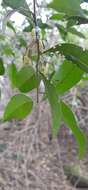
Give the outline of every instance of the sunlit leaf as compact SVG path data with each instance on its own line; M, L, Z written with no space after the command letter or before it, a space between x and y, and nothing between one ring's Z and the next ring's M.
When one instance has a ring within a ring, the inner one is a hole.
M49 18L52 20L62 20L65 16L65 15L61 13L56 13L58 14L54 14Z
M78 15L82 14L82 10L80 6L80 0L73 0L75 1L69 0L62 0L64 1L60 0L53 0L49 5L48 3L48 7L54 9L59 12L62 12L68 15Z

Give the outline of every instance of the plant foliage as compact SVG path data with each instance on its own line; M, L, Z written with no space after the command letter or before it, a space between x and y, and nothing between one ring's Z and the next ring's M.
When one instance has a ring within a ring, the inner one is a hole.
M52 132L54 139L57 135L58 131L61 125L61 121L63 120L73 133L77 141L79 148L79 156L81 159L84 155L86 148L86 138L83 132L79 127L78 122L75 115L72 111L69 106L64 103L62 95L67 92L81 80L82 80L85 73L88 73L88 50L85 50L80 46L74 43L70 43L67 37L68 37L69 33L83 39L86 39L85 35L81 31L77 30L77 26L79 25L88 23L88 12L82 9L81 5L82 1L80 0L54 0L47 5L47 10L52 10L48 22L44 23L41 18L34 18L37 16L32 12L30 7L25 0L3 0L2 4L5 7L9 7L13 10L20 12L22 15L26 16L27 25L23 28L23 33L31 33L33 39L30 46L26 39L22 35L18 35L12 23L8 19L7 27L13 31L15 36L16 40L18 39L18 43L17 45L18 49L24 48L26 53L22 56L27 60L22 62L25 64L19 68L12 61L11 64L6 67L8 76L11 83L12 87L16 88L16 90L21 92L21 94L17 94L12 97L9 101L5 109L3 118L5 122L6 121L14 119L24 119L32 111L33 105L33 100L24 94L36 89L38 94L41 81L43 81L45 89L45 99L48 99L51 108L52 120ZM43 44L41 38L39 39L39 33L41 32L43 40L46 42L45 38L45 34L54 28L54 26L58 30L61 36L60 36L63 42L57 42L53 47L49 46L51 45L43 47ZM13 60L15 60L16 56L14 52L14 48L7 43L7 45L4 44L5 37L1 34L0 39L2 44L1 49L4 56L9 57ZM3 59L0 57L0 75L4 75L5 71ZM55 64L60 62L59 57L61 56L62 60L60 64L58 64L58 70L55 69ZM47 56L51 62L45 61ZM53 61L55 57L57 61ZM35 50L34 48L35 43Z

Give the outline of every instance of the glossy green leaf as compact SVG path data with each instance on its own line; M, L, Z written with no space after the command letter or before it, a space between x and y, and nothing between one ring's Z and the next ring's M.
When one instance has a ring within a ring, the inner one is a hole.
M13 63L9 65L8 65L7 69L7 73L10 81L11 83L12 88L16 87L17 73L17 69L15 64Z
M59 104L58 96L56 92L55 88L48 80L47 81L45 77L43 77L44 82L46 91L46 94L48 98L51 108L52 118L52 131L53 137L57 137L56 136L58 133L59 127L60 129L61 115L61 111L60 102Z
M0 75L4 75L5 71L3 60L4 59L0 58Z
M7 121L13 119L19 119L19 120L23 119L32 111L33 103L31 99L29 97L22 94L18 94L14 96L13 96L7 105L4 112L4 116L3 117L4 121Z
M57 52L65 56L67 60L68 59L70 61L71 61L76 65L82 69L83 71L88 72L88 60L87 62L88 58L88 50L83 50L83 48L76 45L67 43L64 43L60 45L56 45L55 47L51 48L48 50L47 50L44 52L42 53L53 53Z
M7 6L12 8L12 9L16 10L22 14L28 17L32 16L31 15L31 12L27 3L26 0L3 0L2 2L3 6Z
M79 128L77 120L71 109L63 102L61 102L62 114L64 121L69 128L70 128L76 139L79 146L79 157L80 159L84 157L86 150L86 138L84 134L80 128Z
M69 61L65 60L63 64L61 64L60 68L56 71L52 78L52 81L55 86L58 93L58 94L62 94L69 90L71 88L79 82L82 78L84 72L78 67L76 65Z
M55 9L56 11L65 13L67 15L78 15L82 14L82 10L80 6L80 0L73 0L75 1L69 0L53 0L49 5L48 3L48 7L51 8Z
M24 68L23 66L19 72L18 70L17 77L17 85L16 85L18 89L22 92L26 93L36 88L37 88L38 84L37 78L34 70L31 66L24 66Z

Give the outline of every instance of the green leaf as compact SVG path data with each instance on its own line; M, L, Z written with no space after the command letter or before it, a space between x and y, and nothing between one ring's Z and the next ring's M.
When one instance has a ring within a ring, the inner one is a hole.
M62 27L64 26L59 24L57 26L61 34L62 35L66 36L67 34L67 32L77 36L81 38L85 39L85 37L82 33L78 31L74 28L71 27L69 28Z
M10 81L11 83L12 88L16 87L17 73L17 69L15 64L13 63L9 65L8 65L7 69L7 73Z
M4 75L5 71L3 60L4 59L0 58L0 75Z
M80 128L79 129L78 123L76 117L73 113L71 109L63 102L61 102L62 114L64 121L68 127L72 130L72 132L74 135L76 139L79 146L79 157L80 159L84 157L86 150L86 138L84 134Z
M7 56L15 56L15 54L12 49L9 45L5 45L1 48L3 48L3 53Z
M29 97L22 94L18 94L14 96L13 96L7 105L4 112L4 116L3 117L4 121L7 121L13 119L18 119L20 120L25 118L31 111L33 106L33 102L32 101Z
M65 93L67 91L79 82L82 78L84 72L79 68L71 62L66 60L65 60L63 64L61 64L59 68L55 73L52 78L52 81L55 86L57 91L59 95Z
M68 17L67 19L68 23L67 21L67 27L70 27L75 25L88 24L88 18L86 17L84 16L86 15L81 15L83 16L76 16Z
M23 29L23 32L31 32L33 28L33 25L31 24L27 26Z
M85 37L82 33L78 31L74 28L70 28L67 30L69 33L73 33L71 34L76 35L81 38L85 39Z
M7 27L11 29L15 34L16 32L16 31L11 21L8 21L7 23Z
M65 40L67 35L67 32L64 26L59 24L57 24L57 27L60 33L63 40Z
M17 74L17 84L16 85L17 87L20 91L25 93L30 91L36 88L37 88L38 84L37 78L34 70L31 66L25 66L21 68L21 69Z
M63 44L60 48L60 53L64 55L67 59L71 61L81 68L83 71L88 72L88 61L87 63L88 55L88 50L84 50L80 47L73 44Z
M55 9L56 11L65 13L65 14L70 16L71 15L81 15L82 14L82 10L80 6L80 0L76 0L72 1L73 0L62 0L64 1L60 0L53 0L49 5L48 3L48 7L51 8Z
M73 17L68 17L67 20L67 28L69 28L77 24L78 22L77 18L76 20L77 17L75 16Z
M47 96L51 107L52 119L52 131L53 137L57 137L56 136L58 133L59 127L60 129L61 115L61 109L60 104L58 99L58 95L57 94L54 86L43 76L43 80L45 85L46 93Z
M52 20L64 20L62 19L66 16L65 15L61 13L56 13L58 14L54 14L49 18Z
M25 39L21 36L18 36L19 46L22 47L27 47L27 43Z
M11 7L12 9L16 10L25 16L30 17L31 16L31 12L27 3L26 0L18 0L20 1L16 0L3 0L2 3L3 6Z
M49 24L45 23L43 23L41 19L37 19L37 23L39 27L39 28L44 29L42 30L49 28L47 29L52 28Z
M50 53L54 52L52 53L56 52L60 53L60 54L65 56L67 60L68 59L70 61L71 61L83 70L83 71L88 72L88 60L87 62L88 58L88 50L83 50L83 48L73 44L65 43L64 44L58 45L54 46L56 47L51 48L48 50L47 50L44 52L42 53Z

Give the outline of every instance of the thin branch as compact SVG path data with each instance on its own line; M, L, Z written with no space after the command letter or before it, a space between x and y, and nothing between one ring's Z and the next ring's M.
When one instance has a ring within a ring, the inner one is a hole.
M33 5L34 13L34 17L35 31L36 38L37 50L37 57L36 70L37 78L39 82L39 67L40 55L39 42L39 34L37 22L36 13L36 0L33 0ZM37 104L39 101L39 87L37 87Z

